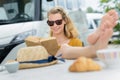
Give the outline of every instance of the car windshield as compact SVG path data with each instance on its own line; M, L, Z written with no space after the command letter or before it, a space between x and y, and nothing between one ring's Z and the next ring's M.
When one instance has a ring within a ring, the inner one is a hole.
M32 21L34 16L34 13L31 12L35 12L30 10L35 10L33 8L34 4L31 4L35 1L33 0L0 0L0 25L12 23L21 22Z

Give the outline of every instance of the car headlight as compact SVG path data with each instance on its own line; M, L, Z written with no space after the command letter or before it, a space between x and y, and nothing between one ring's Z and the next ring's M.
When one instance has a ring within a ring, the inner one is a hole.
M25 39L27 37L31 35L35 35L36 34L36 30L34 29L29 31L28 31L18 34L12 39L10 43L16 42L17 41L21 41Z

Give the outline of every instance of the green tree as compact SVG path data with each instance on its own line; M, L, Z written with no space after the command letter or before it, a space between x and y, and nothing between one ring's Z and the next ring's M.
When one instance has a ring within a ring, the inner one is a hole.
M94 11L92 7L88 7L86 10L87 13L93 13Z
M119 15L120 13L120 0L100 0L100 5L103 9L105 13L112 9L115 9L118 13ZM119 20L115 28L114 29L115 33L116 31L119 32L119 34L117 40L115 40L114 39L113 44L120 44L120 18L119 19Z

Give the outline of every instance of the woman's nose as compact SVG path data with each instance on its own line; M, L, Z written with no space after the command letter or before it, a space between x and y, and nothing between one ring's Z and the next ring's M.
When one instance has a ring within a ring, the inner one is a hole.
M53 26L56 27L57 25L55 22Z

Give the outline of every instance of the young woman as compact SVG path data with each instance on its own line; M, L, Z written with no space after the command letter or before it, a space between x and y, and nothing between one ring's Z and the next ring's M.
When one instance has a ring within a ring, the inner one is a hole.
M117 19L118 21L118 15L116 11L114 10L110 10L102 19L102 21L100 27L92 34L88 37L88 41L91 45L84 47L80 47L82 46L82 42L77 38L78 34L77 31L74 26L72 22L65 12L61 7L55 7L51 9L48 13L48 20L47 22L50 27L51 31L50 35L53 37L56 37L58 44L62 47L57 51L59 52L55 55L57 55L62 53L62 57L64 58L71 59L76 58L80 56L92 57L96 57L96 52L97 50L106 48L108 44L108 42L111 37L113 32L113 28L116 24Z
M80 56L84 56L89 57L91 58L96 57L96 51L98 50L107 48L108 42L112 35L113 31L113 29L117 23L118 17L118 15L116 11L114 10L110 10L109 12L105 14L105 15L102 19L102 21L98 29L88 37L88 40L91 45L84 47L73 47L66 44L61 45L61 47L56 55L60 54L61 53L62 53L62 57L65 58L69 59L78 58Z
M55 37L56 37L56 39L59 45L61 46L61 45L66 43L67 44L71 46L82 46L82 42L78 37L78 33L72 22L68 16L67 15L65 11L60 7L55 7L51 9L48 13L48 19L47 23L50 27L51 30L50 35L50 36Z

